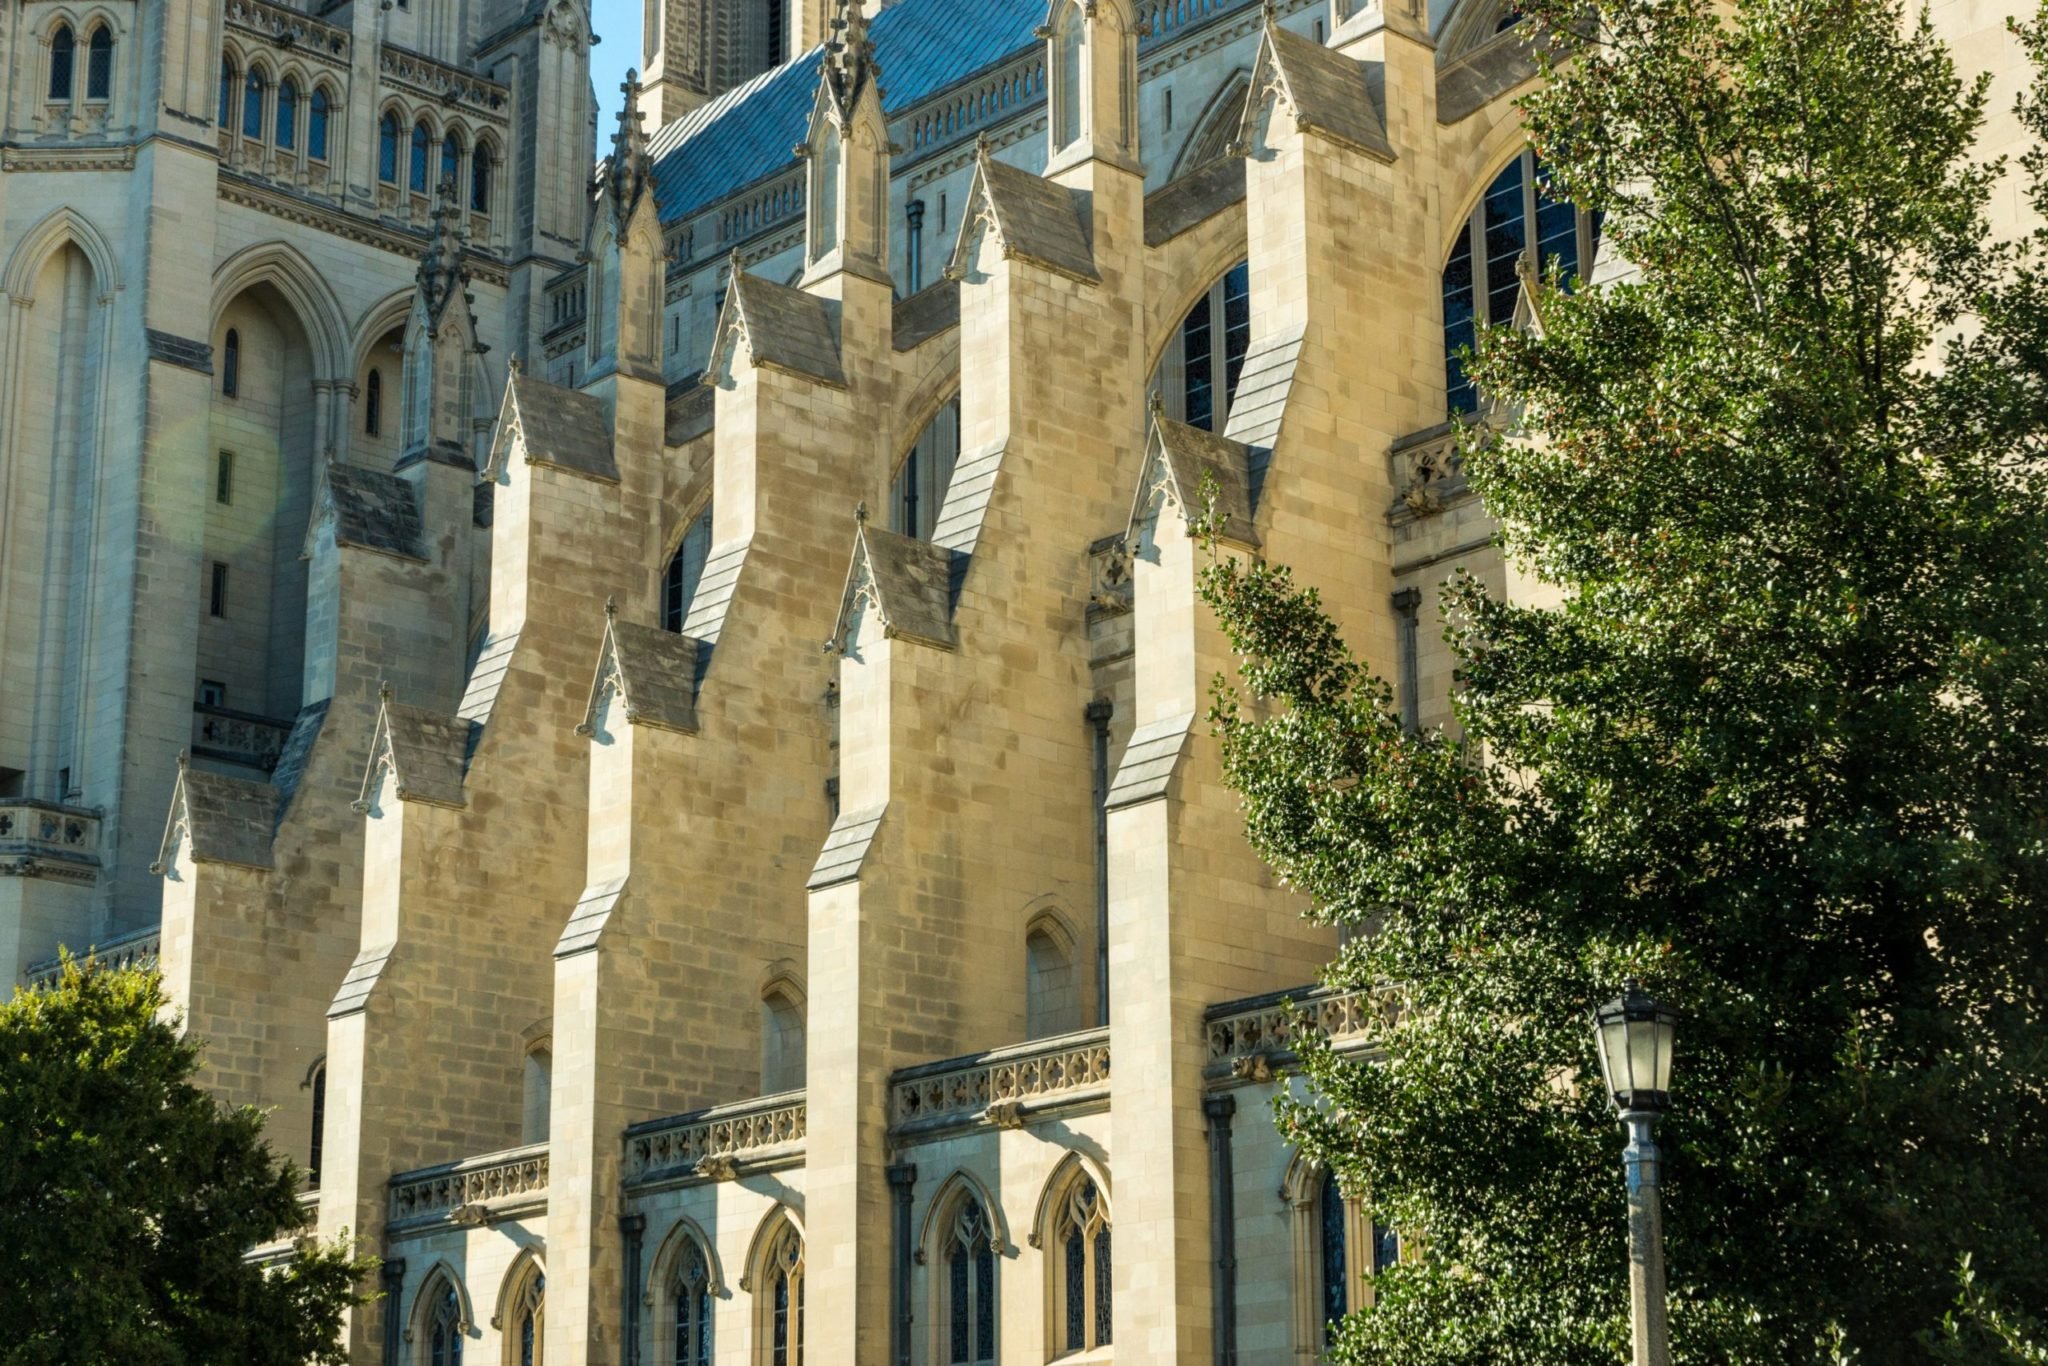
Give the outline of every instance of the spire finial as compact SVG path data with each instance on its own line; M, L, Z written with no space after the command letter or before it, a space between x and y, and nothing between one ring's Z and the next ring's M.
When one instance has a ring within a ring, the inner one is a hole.
M1151 392L1149 398L1149 408L1152 415L1155 419L1164 415L1164 401L1163 390L1154 388Z
M608 624L616 619L617 606L615 596L609 594L605 600L604 609Z
M653 166L640 107L642 88L636 69L629 68L619 88L623 94L608 172L613 190L613 204L621 224L637 205L642 192L650 185Z
M388 705L393 701L394 693L392 686L387 678L381 678L379 686L379 694L381 702Z
M177 766L181 773L188 769L190 758L190 748L181 748L177 756Z
M861 500L856 504L855 515L857 523L864 526L868 519L869 513L865 500Z

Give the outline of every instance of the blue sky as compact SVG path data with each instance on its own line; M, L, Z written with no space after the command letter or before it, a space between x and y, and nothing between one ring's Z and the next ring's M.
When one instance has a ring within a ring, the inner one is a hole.
M598 155L607 155L621 99L619 88L629 67L637 68L640 64L641 8L637 0L592 0L592 27L602 40L591 52L591 74L598 110Z

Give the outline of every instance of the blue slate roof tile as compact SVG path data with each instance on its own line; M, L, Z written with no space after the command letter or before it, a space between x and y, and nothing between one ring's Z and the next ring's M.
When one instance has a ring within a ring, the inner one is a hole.
M657 132L651 140L656 190L664 222L676 222L793 163L791 150L805 135L823 56L822 47L724 94ZM1045 0L901 0L873 18L868 29L880 65L885 114L892 116L940 91L1035 44L1034 29L1044 19Z

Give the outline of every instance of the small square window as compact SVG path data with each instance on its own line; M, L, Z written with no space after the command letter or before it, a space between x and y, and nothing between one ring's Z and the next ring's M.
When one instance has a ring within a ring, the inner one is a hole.
M226 706L226 691L225 684L216 680L200 680L198 702L205 707L222 708Z
M228 580L228 566L222 562L214 561L211 565L210 590L210 616L221 619L225 614Z
M216 502L221 505L231 505L233 500L234 453L225 449L217 452L216 485Z

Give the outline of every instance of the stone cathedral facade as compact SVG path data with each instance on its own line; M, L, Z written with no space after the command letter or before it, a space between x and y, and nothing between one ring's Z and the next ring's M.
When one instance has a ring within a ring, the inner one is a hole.
M1337 943L1250 853L1200 715L1231 654L1196 594L1203 489L1214 488L1222 552L1295 565L1420 726L1449 718L1433 593L1459 564L1521 594L1452 458L1448 418L1479 406L1453 357L1479 325L1516 320L1529 266L1598 277L1597 224L1549 195L1512 103L1535 73L1514 9L1498 0L899 0L891 6L667 0L646 9L645 83L629 82L599 161L581 1L33 0L7 9L0 265L10 303L0 352L0 953L21 981L64 944L159 960L222 1098L270 1107L273 1140L307 1168L312 1217L383 1258L379 1298L348 1321L354 1360L420 1366L1314 1362L1329 1318L1365 1300L1402 1236L1284 1145L1267 1114L1301 1028L1352 1040L1371 1001L1314 985ZM2019 81L1997 6L1946 0L1934 15L1965 63Z

